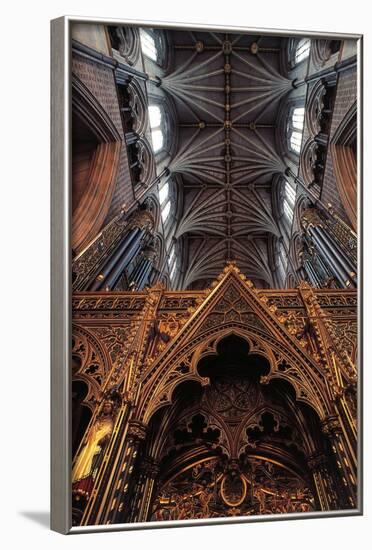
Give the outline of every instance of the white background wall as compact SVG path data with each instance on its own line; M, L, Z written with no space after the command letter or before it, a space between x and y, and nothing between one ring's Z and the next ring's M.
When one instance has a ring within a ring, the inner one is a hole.
M3 548L81 548L123 547L176 549L211 547L219 549L235 546L283 549L365 549L370 543L366 535L371 525L371 395L370 336L371 286L368 280L372 276L370 259L372 156L371 144L366 138L365 168L365 311L365 517L310 520L120 533L80 535L66 537L48 531L49 483L49 120L49 20L65 14L227 25L365 33L365 132L368 138L371 120L372 73L370 60L372 31L368 3L361 0L332 2L323 0L292 2L285 0L262 0L258 2L231 0L221 3L211 0L188 0L184 2L167 0L88 0L55 0L51 2L19 2L12 0L2 4L0 69L1 73L1 196L1 299L0 306L2 331L0 387L3 407L1 432L0 539Z

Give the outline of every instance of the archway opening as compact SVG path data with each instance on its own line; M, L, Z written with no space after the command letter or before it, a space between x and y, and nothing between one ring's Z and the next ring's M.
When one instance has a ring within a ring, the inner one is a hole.
M83 403L88 393L88 386L84 381L78 380L72 381L72 459L73 459L82 440L91 418L92 413L88 406ZM73 364L77 359L73 357Z
M157 411L150 421L148 436L142 447L139 460L156 464L157 474L151 495L146 495L150 503L146 517L133 516L132 521L225 517L231 515L254 515L276 513L308 512L321 509L312 471L309 467L309 459L317 453L332 461L318 418L311 408L297 402L294 388L284 380L275 380L266 385L261 384L261 377L269 372L269 361L259 354L250 353L248 341L233 334L222 339L217 346L217 352L201 359L198 366L199 375L209 377L210 383L203 387L195 382L184 382L175 388L172 398L172 404Z

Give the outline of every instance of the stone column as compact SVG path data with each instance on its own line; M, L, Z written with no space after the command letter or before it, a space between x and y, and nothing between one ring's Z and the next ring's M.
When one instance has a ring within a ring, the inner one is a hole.
M116 423L110 443L107 447L104 458L97 474L93 490L82 517L81 525L105 524L105 517L109 504L112 499L113 488L117 479L117 461L123 454L123 449L125 442L126 426L131 413L131 402L125 400L119 412Z
M140 479L137 488L137 492L133 500L133 506L131 518L131 521L136 522L144 522L150 520L150 516L154 490L156 479L159 473L159 465L157 461L150 457L145 457L141 462L140 471L141 469Z
M106 515L105 524L122 523L128 521L131 514L134 503L134 495L136 492L133 476L136 462L138 463L138 453L141 442L146 438L147 426L139 421L133 420L129 422L127 434L121 461L120 470L113 499L111 503L110 510Z
M337 415L329 415L322 423L322 431L327 437L330 443L341 482L341 487L340 491L344 491L345 497L344 508L348 509L357 507L357 493L356 470L356 461L350 448L347 439L343 430L339 419Z
M313 478L314 484L316 489L320 507L322 511L337 510L342 509L343 499L336 493L334 481L330 473L328 460L322 452L317 452L308 457L308 466Z

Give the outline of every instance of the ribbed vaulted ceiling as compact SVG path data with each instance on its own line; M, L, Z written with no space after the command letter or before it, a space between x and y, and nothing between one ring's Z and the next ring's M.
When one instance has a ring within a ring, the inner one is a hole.
M182 245L183 255L180 262L183 288L200 288L216 277L228 260L236 260L240 268L260 286L275 286L269 259L270 239L281 237L272 209L271 188L276 175L284 172L285 166L276 146L276 128L279 104L293 87L281 67L282 49L286 47L286 39L232 34L198 33L178 31L169 31L170 47L172 51L172 68L161 80L160 86L174 102L178 129L178 149L168 167L181 183L181 210L174 236Z

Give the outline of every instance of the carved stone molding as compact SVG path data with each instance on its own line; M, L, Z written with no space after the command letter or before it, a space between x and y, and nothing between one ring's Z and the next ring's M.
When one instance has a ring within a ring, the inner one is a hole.
M314 138L321 130L321 126L322 112L324 108L324 98L326 91L324 84L320 82L314 86L310 93L309 98L307 102L307 107L305 111L306 122L312 138Z
M109 26L108 29L112 45L120 54L120 55L128 65L135 65L139 58L141 52L139 32L139 28L128 26L121 26L119 27Z
M73 325L72 330L72 336L73 340L72 345L72 366L73 370L72 375L72 380L82 380L87 383L88 389L88 393L85 399L86 404L93 410L94 405L100 398L102 394L102 389L110 370L110 366L106 355L101 343L94 334L80 326Z
M319 39L313 41L312 52L312 58L315 64L319 67L323 67L331 57L334 54L338 52L340 47L341 41L331 40Z
M131 110L131 115L133 122L133 130L136 134L140 135L144 135L147 129L148 121L148 113L147 100L141 84L134 79L132 79L128 85L129 102L129 106Z

